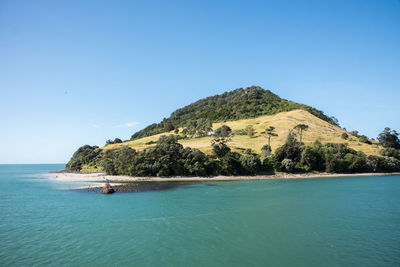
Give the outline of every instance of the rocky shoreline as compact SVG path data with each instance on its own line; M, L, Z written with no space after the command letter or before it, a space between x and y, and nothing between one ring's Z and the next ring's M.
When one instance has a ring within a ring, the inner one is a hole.
M153 191L168 190L186 186L195 184L197 182L175 182L173 183L169 182L165 183L161 182L146 182L134 183L128 182L130 183L116 183L112 185L113 192L122 193L133 192L135 193L140 192ZM104 186L96 185L98 186L90 186L74 189L81 192L94 193L103 193L101 192L104 188ZM210 184L205 184L208 185Z

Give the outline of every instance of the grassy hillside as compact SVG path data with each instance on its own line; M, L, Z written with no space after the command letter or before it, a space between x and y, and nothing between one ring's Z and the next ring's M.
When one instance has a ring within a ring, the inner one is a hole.
M175 128L185 127L193 121L202 120L206 120L212 122L216 122L254 118L264 115L271 115L298 109L306 110L317 117L331 124L337 125L335 119L327 116L321 111L306 105L283 99L269 91L256 86L252 86L245 89L241 88L218 95L208 97L197 101L173 112L169 118L165 118L162 122L150 125L132 135L131 140L133 140L169 131Z
M284 142L289 132L298 124L305 124L309 126L309 129L303 133L303 143L308 144L312 143L316 140L320 140L323 143L346 143L352 148L358 151L362 151L368 155L378 155L381 148L376 141L370 140L372 145L359 142L358 138L348 133L349 137L348 140L344 140L341 136L345 131L339 127L319 118L307 111L302 109L285 112L283 112L273 115L265 115L255 118L213 123L213 130L224 124L230 127L233 131L243 129L251 125L255 130L255 134L253 138L246 135L235 135L228 144L234 151L243 152L244 149L252 149L255 153L260 153L261 147L267 143L267 138L261 132L270 126L275 126L278 137L272 137L271 140L272 151L281 146ZM123 146L129 146L139 151L153 146L160 136L167 134L175 134L172 130L171 132L163 133L141 138L123 143L108 145L102 148L104 151L117 148ZM211 153L211 141L214 137L208 137L185 139L179 141L183 146L187 147L197 148L206 153Z

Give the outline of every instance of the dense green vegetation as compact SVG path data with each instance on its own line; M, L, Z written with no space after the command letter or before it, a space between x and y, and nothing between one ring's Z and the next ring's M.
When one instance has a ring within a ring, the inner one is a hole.
M212 123L210 120L203 118L199 118L201 119L193 120L189 120L185 126L185 127L182 132L184 135L188 135L193 138L194 137L201 137L206 136L208 132L212 130Z
M335 173L375 172L380 171L385 172L400 171L400 151L394 148L385 148L382 152L383 157L373 156L371 155L367 157L364 153L350 148L345 144L332 143L322 144L316 140L312 146L302 146L297 142L293 133L290 133L284 145L276 150L271 160L276 170L290 172L295 171L299 172L306 171L308 172L313 171Z
M179 127L186 128L188 133L193 136L203 136L207 131L207 127L213 122L251 118L257 117L263 115L270 115L282 112L300 109L306 110L317 117L337 126L338 122L335 118L326 116L323 112L306 105L297 103L283 99L269 91L257 86L252 86L245 89L241 88L218 95L205 98L173 112L169 118L165 118L162 122L150 125L132 135L131 140L166 132L173 130Z
M400 149L400 141L398 137L399 135L396 130L392 130L388 127L386 127L383 131L383 132L379 134L378 139L381 144L386 148L391 148Z
M215 130L214 135L218 137L230 137L232 133L232 129L228 126L226 125L222 125L221 127ZM246 129L246 133L247 135L247 131Z
M129 147L124 147L114 151L107 151L104 156L101 163L105 172L108 174L120 175L143 176L175 176L179 175L200 176L206 176L213 173L212 163L209 159L207 155L197 149L185 148L179 143L173 135L161 137L154 148L139 152Z
M81 170L82 166L83 165L92 163L98 157L101 150L100 150L98 146L95 146L85 145L81 147L73 154L73 155L69 162L67 163L66 168L70 170L74 170L77 171Z
M367 137L368 136L363 135L359 137L359 141L363 143L369 144L373 144L371 142Z
M101 153L98 147L85 145L76 151L66 167L72 170L80 170L84 164L100 167L108 174L115 175L146 176L199 176L222 175L248 175L272 173L276 171L285 172L318 172L341 173L374 172L387 172L400 171L400 152L397 148L400 144L398 139L385 143L386 147L381 152L382 156L367 156L362 152L349 148L347 144L335 143L323 144L316 140L312 145L306 146L299 142L295 133L290 131L284 144L271 155L268 143L263 148L260 155L248 150L241 154L233 151L227 144L232 134L229 128L222 126L212 142L212 155L207 155L197 149L187 147L185 148L177 142L178 138L174 135L162 136L154 147L138 152L127 146ZM379 136L393 135L397 137L396 133L386 130ZM273 133L273 129L267 129L269 133Z
M106 174L120 175L143 176L167 176L188 175L205 176L211 174L213 170L210 165L211 163L207 155L196 149L186 148L179 144L173 135L161 137L156 146L145 151L137 152L133 149L129 147L124 147L114 151L107 151L104 156L101 163Z
M110 139L106 141L106 145L113 144L122 143L123 141L119 138L115 138L114 140L110 140Z

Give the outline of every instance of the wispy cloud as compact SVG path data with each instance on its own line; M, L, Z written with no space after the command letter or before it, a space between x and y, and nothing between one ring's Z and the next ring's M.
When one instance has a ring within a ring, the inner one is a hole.
M92 127L95 128L100 128L100 125L96 124L93 124Z
M114 128L120 128L124 127L128 128L133 127L139 124L138 122L126 122L126 123L118 125L115 125Z

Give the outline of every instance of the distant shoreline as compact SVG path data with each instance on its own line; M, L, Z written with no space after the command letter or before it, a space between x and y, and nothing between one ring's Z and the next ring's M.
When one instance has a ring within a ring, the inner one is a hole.
M121 176L117 176L107 175L103 173L85 173L62 171L55 172L44 174L48 178L60 181L77 182L92 182L105 183L106 179L111 183L138 182L195 182L226 181L256 180L290 179L299 179L322 178L335 178L354 177L377 176L385 176L400 175L400 172L386 173L357 173L343 174L321 173L290 174L259 175L251 176L223 176L201 177L143 177Z

